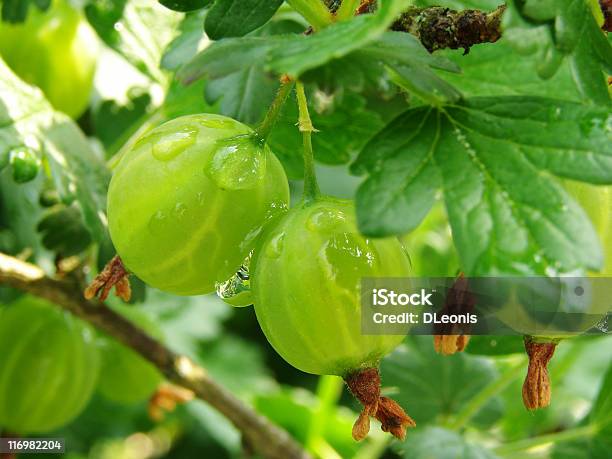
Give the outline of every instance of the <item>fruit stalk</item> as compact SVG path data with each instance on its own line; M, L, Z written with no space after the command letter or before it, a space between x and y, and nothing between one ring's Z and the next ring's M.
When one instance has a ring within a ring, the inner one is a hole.
M274 99L267 112L261 124L256 130L257 134L261 139L266 140L273 128L287 99L293 88L295 81L292 79L283 77L281 80L281 84Z
M322 0L288 0L287 3L310 23L314 30L319 30L332 23L333 21L332 13L327 8L325 4Z
M309 115L306 97L303 84L298 81L296 85L299 114L298 125L300 132L302 132L304 150L303 154L304 158L304 191L303 200L307 202L315 199L320 194L315 172L314 161L314 155L312 145L312 132L316 132Z

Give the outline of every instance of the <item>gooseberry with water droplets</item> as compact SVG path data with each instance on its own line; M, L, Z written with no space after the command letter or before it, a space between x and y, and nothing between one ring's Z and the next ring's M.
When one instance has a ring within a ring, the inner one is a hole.
M288 206L289 194L287 179L280 162L256 134L246 125L227 117L210 114L199 114L180 117L165 123L144 135L121 159L111 180L108 196L108 218L111 237L117 251L127 269L152 286L175 294L190 295L210 293L215 290L215 284L225 281L235 274L254 246L265 224Z

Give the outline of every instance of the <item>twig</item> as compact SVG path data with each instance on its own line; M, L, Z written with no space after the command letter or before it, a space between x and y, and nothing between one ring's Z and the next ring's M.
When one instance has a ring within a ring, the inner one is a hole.
M449 8L435 6L419 8L413 7L404 12L392 25L391 29L395 31L406 32L416 36L428 51L432 52L439 49L449 48L454 49L463 48L467 55L471 46L483 43L493 43L501 37L501 19L507 5L503 4L491 12L469 9L458 11ZM377 7L377 0L362 0L356 14L372 13Z
M79 284L71 279L58 280L47 276L39 267L4 254L0 254L0 284L4 284L43 298L67 310L115 338L138 353L157 367L170 382L190 390L200 399L206 401L232 422L242 433L244 437L262 456L273 459L305 459L310 457L297 442L292 439L287 432L272 423L239 400L230 392L213 380L205 371L186 356L176 354L99 301L88 301L82 296Z
M477 10L467 10L457 11L443 7L411 8L402 14L392 26L392 30L407 32L415 35L430 52L440 49L449 48L454 49L463 48L467 55L471 46L482 43L493 43L501 37L501 20L503 13L506 9L506 5L502 4L493 11L489 13Z

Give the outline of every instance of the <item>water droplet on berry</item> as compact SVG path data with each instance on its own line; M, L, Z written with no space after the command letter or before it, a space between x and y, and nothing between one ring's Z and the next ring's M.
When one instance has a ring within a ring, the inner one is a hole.
M314 232L331 230L346 222L346 217L345 213L339 210L322 209L324 210L320 210L314 211L309 217L306 224L307 229Z
M180 202L177 202L174 208L174 215L178 218L180 219L184 217L187 211L187 209L186 205Z
M155 235L162 234L166 227L168 223L168 217L166 213L160 210L159 210L153 214L149 221L148 226L151 233Z
M176 132L170 133L166 132L160 133L163 135L152 137L154 138L149 137L153 142L152 153L155 158L161 161L168 161L174 158L194 144L197 138L198 130L190 126L185 126Z
M274 236L270 242L267 246L265 253L267 257L272 258L279 258L281 255L284 247L284 243L285 233L281 232Z
M236 121L224 117L222 118L215 119L210 116L206 119L200 119L199 122L202 126L215 129L228 129L237 127L238 123Z
M219 282L215 284L217 296L229 304L238 307L248 306L252 304L252 298L250 286L250 278L249 269L251 261L253 255L253 251L251 251L238 270L231 278L224 282Z
M205 174L222 189L237 190L252 188L263 180L266 168L266 159L264 150L252 135L241 135L228 139L224 139L217 142L212 157L204 169Z

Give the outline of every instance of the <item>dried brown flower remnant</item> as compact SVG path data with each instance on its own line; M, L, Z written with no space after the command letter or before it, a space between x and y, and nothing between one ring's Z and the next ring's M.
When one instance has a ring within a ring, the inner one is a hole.
M155 421L159 421L163 419L166 412L170 412L174 410L178 404L182 404L192 400L195 397L193 392L182 387L166 383L160 386L149 400L148 412L151 419Z
M468 343L470 338L469 334L470 328L470 324L454 323L437 324L433 327L435 332L434 339L434 348L437 353L444 355L450 355L464 350ZM444 306L440 312L440 316L457 315L463 315L472 312L476 303L476 297L470 292L468 280L461 272L446 295Z
M439 354L446 355L451 355L460 352L464 351L470 339L470 335L434 335L434 347L435 351Z
M85 290L84 295L86 299L91 299L98 295L101 301L105 301L113 286L115 287L115 292L118 297L127 302L131 296L131 290L128 278L129 273L123 264L120 257L116 254L107 264L104 268L94 279L91 283Z
M599 4L603 14L604 18L604 23L601 29L607 32L612 32L612 0L599 0Z
M370 417L374 417L381 422L381 428L384 432L388 432L402 440L405 438L407 428L416 426L414 420L408 416L400 406L394 401L386 397L381 397L380 392L381 381L378 369L374 368L369 368L349 375L344 379L351 392L362 404L364 407L353 427L352 433L355 440L359 441L365 438L369 432L370 428Z
M531 337L526 336L524 341L529 360L528 371L523 385L522 392L525 407L529 410L533 410L546 407L550 404L551 394L551 385L549 376L547 366L553 355L557 344L556 342L537 342Z

